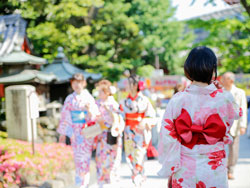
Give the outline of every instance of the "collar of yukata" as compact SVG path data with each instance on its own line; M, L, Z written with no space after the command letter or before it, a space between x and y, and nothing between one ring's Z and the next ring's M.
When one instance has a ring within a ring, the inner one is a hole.
M85 94L87 90L88 89L83 89L79 92L81 93L78 93L74 91L73 93L74 95L78 95Z
M133 98L129 93L128 98L131 99L132 101L136 100L136 99L140 93L140 91L138 92L137 93Z
M185 90L186 92L195 93L202 94L206 94L208 95L217 90L216 86L212 83L212 84L209 85L205 87L198 86L193 84L189 85Z

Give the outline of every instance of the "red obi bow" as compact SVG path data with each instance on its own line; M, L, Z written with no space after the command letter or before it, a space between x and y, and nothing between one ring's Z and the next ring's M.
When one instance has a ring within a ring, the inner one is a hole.
M192 121L190 116L186 110L182 109L181 115L175 120L175 124L176 130L178 134L181 138L182 140L182 144L191 149L195 146L193 145L202 144L208 144L212 145L223 139L225 135L226 131L226 127L224 123L218 114L213 114L208 117L204 125L203 126L199 125L192 124Z

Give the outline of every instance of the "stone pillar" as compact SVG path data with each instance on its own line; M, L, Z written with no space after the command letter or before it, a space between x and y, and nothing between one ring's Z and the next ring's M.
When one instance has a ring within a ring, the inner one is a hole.
M35 87L30 85L16 85L14 86L10 86L5 89L6 99L6 115L7 129L8 137L11 138L23 140L28 141L32 141L32 128L33 130L33 136L35 141L37 137L37 132L36 119L38 116L38 99L35 91Z

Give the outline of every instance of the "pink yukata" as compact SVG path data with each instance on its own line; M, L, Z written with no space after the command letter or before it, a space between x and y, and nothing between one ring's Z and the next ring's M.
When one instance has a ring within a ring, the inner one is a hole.
M89 182L89 169L92 152L93 142L94 144L94 138L85 138L81 133L82 129L87 126L87 124L95 120L96 116L100 114L97 106L94 99L88 91L85 88L80 94L74 93L70 94L66 99L63 106L61 113L61 119L57 130L61 135L65 135L69 137L71 141L71 145L73 149L76 173L75 181L76 185L81 185L81 188L87 187ZM91 114L91 118L87 113L86 116L86 123L73 123L72 118L72 114L71 116L72 111L86 111L86 105L90 106L88 107Z
M144 163L146 155L146 151L149 143L151 139L151 130L147 131L146 129L142 130L138 129L139 124L143 118L155 118L156 113L152 105L147 97L142 94L142 92L138 92L137 96L133 97L130 96L121 102L121 110L124 111L126 124L124 132L124 142L126 159L129 165L132 172L132 180L136 185L140 185L145 179L144 174Z
M104 184L108 184L113 183L119 181L119 177L117 173L117 171L119 167L121 162L122 146L122 132L124 128L124 127L118 125L116 130L118 134L117 139L117 143L113 145L108 144L107 141L107 136L108 130L104 130L101 134L97 136L96 158L97 174L98 183L101 188ZM105 125L110 128L111 127L113 122L112 115L110 112L114 113L118 113L119 111L119 105L112 96L109 96L107 100L106 101L98 100L97 99L97 104L99 108L101 115L105 122Z
M233 96L228 92L221 89L217 89L214 84L211 84L206 87L200 87L195 85L191 85L182 92L175 94L167 106L163 120L160 135L160 139L158 148L159 152L159 161L162 165L162 169L158 172L161 176L172 179L171 183L173 188L228 188L225 145L231 143L231 138L229 135L229 131L233 121L241 115L240 110L234 101Z

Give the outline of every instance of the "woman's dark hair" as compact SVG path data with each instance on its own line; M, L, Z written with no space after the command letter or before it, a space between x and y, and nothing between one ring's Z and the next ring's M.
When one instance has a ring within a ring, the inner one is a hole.
M140 80L140 77L137 75L130 75L128 79L129 83L129 84L136 85L137 83L137 86ZM141 91L139 89L139 85L137 88L137 91Z
M197 81L210 84L213 76L213 73L215 73L215 80L217 77L217 59L214 53L211 49L204 46L198 46L200 47L193 48L189 54L185 62L184 67L184 71L187 78L192 81Z

